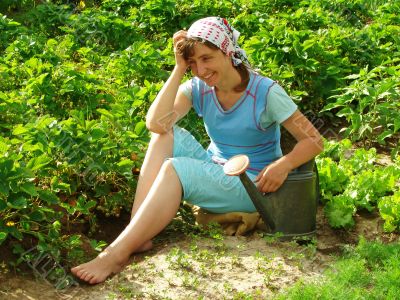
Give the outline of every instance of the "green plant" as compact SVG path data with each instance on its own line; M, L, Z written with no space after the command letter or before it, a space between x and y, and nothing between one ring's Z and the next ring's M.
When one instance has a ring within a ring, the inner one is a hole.
M346 79L354 79L347 87L340 89L341 94L334 96L336 101L325 106L322 111L327 111L340 108L340 110L335 114L339 117L344 117L349 122L350 126L344 129L347 136L351 136L355 140L364 140L369 143L376 141L384 145L386 139L396 136L400 128L400 105L398 101L400 94L400 81L398 80L400 72L399 66L397 64L398 58L387 61L383 64L370 70L366 67L360 70L359 74L347 76Z
M361 237L359 244L354 248L349 248L345 256L341 258L335 263L325 272L323 280L318 282L300 282L286 291L279 294L275 299L311 299L315 298L328 299L345 299L343 298L355 299L364 298L367 294L370 299L388 298L393 299L397 299L397 292L399 288L400 269L398 257L400 253L400 243L384 244L380 242L368 242Z
M382 217L385 221L384 227L385 231L391 232L399 229L400 227L400 191L396 191L393 195L384 197L379 200L378 205L379 210Z
M397 162L390 166L380 166L376 164L377 158L376 149L372 148L368 150L362 148L351 150L351 144L348 140L344 140L339 143L330 142L326 144L326 150L317 160L320 179L320 184L322 199L325 204L324 210L329 222L331 226L338 228L343 227L347 228L354 225L354 221L353 217L358 210L363 210L373 211L377 206L381 198L385 199L382 203L382 212L387 211L385 230L389 230L393 231L399 228L395 226L390 216L392 207L395 212L395 205L387 203L396 203L392 199L391 194L397 189L398 179L400 175L400 170Z
M247 52L252 63L261 73L279 81L303 110L311 110L335 124L342 117L349 123L345 132L351 140L365 139L393 146L393 161L396 156L396 140L399 128L398 117L399 70L398 66L399 22L397 1L276 1L216 1L140 1L136 0L72 1L21 1L7 0L0 3L0 167L0 243L14 248L16 253L22 254L26 247L35 246L65 263L83 256L78 235L90 235L97 225L96 213L118 216L123 209L130 210L138 176L149 138L145 125L145 114L174 65L171 36L179 29L188 28L194 20L210 15L218 15L228 18L241 33L240 43ZM327 143L326 150L318 160L321 177L321 191L326 214L333 227L351 227L354 213L359 209L375 210L377 204L388 232L398 230L397 212L398 164L391 168L377 166L375 150L354 150L349 139L338 143ZM190 208L182 203L177 217L166 232L183 232L192 236L210 237L215 243L213 250L221 254L227 250L220 226L211 225L206 229L197 226ZM192 113L179 124L188 129L206 146L208 141L201 119ZM201 251L193 255L202 263L209 260L209 253ZM93 241L91 246L100 250L103 243Z

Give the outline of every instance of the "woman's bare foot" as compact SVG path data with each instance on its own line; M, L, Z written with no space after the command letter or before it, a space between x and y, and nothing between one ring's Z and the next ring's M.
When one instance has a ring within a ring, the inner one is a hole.
M153 245L152 240L150 240L146 242L135 250L134 253L139 253L147 251L152 249L153 247Z
M128 261L129 257L125 258L121 258L119 255L115 255L107 251L107 249L101 253L94 259L88 262L78 266L71 269L71 272L78 278L91 284L95 284L100 283L106 280L110 275L119 273L124 267Z
M101 253L94 259L88 262L78 266L71 269L71 271L76 277L91 284L99 283L105 281L111 274L115 274L120 272L128 262L129 257L125 259L121 259L121 257L114 255L110 253L106 250ZM134 253L138 253L147 251L153 248L153 244L150 239L141 246L134 251Z

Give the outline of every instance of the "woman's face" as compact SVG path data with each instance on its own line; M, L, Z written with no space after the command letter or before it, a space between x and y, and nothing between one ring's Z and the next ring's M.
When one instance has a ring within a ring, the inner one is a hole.
M188 62L193 74L198 77L202 80L209 86L217 86L223 79L225 74L229 71L232 66L231 59L220 50L218 49L212 49L201 43L196 43L194 47L194 55L188 58Z

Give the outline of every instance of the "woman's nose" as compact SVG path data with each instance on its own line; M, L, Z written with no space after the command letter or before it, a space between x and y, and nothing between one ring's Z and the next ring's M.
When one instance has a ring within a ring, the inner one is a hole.
M197 70L199 76L200 74L200 76L205 74L206 69L202 63L198 63L197 66Z

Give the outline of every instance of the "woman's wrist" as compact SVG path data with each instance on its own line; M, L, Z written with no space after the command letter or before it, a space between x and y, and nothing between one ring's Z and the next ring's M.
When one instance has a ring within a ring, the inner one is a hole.
M187 68L188 67L184 66L175 65L175 68L174 66L173 72L182 77L183 77L186 72Z
M285 171L289 173L290 172L296 167L293 164L293 163L288 156L289 155L284 155L286 156L283 156L277 161L282 168L284 168Z

